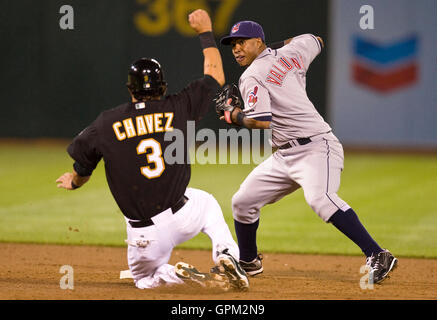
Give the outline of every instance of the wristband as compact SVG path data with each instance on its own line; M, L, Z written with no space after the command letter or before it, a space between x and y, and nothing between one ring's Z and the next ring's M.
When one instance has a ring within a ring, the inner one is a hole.
M199 33L199 37L202 49L213 47L217 48L216 42L214 37L212 31L208 31L200 34Z
M246 117L244 113L240 112L237 115L236 120L236 124L240 126L244 126L244 122L243 122L245 117Z
M75 182L71 181L71 186L73 190L78 188L81 186L79 186L73 183Z

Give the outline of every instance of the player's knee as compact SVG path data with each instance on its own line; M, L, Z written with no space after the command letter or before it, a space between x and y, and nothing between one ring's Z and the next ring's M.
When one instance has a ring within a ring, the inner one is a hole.
M242 223L250 224L255 222L259 219L260 211L256 204L251 201L248 197L244 197L242 194L237 192L232 199L232 206L233 218L238 221Z
M233 195L232 200L232 210L234 214L237 213L237 215L241 213L248 212L250 209L250 204L244 196L239 190L238 192Z
M308 195L306 193L305 198L308 204L317 215L325 221L327 221L332 212L333 208L337 208L336 204L330 199L335 195L330 195L326 193L318 193L314 194Z
M324 195L322 194L314 194L310 195L305 195L305 197L306 201L311 208L317 213L319 210L324 199Z

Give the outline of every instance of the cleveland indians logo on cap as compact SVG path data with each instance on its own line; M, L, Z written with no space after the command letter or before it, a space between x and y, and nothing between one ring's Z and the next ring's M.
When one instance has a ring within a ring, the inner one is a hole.
M238 31L240 26L240 23L238 23L232 27L231 33L234 33Z
M248 105L249 107L253 107L256 103L258 99L257 96L258 87L256 85L253 91L249 93L248 101Z

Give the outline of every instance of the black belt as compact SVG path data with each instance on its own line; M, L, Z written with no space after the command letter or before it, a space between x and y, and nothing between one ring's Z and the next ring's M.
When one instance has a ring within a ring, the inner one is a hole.
M150 217L149 219L138 221L129 221L130 225L134 228L140 228L150 226L154 224ZM169 208L171 209L173 214L174 214L182 208L189 199L184 195L183 195L177 203L171 207Z
M311 142L312 140L309 138L299 138L294 141L297 141L299 145L305 145ZM294 147L292 146L294 145L289 142L287 142L287 143L279 147L279 149L286 149Z

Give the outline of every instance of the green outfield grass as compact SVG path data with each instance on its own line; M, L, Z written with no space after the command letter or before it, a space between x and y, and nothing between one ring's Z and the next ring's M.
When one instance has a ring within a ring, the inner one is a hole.
M66 144L51 145L36 143L24 144L0 144L0 242L20 242L124 246L125 232L125 222L107 187L102 162L98 167L89 183L82 188L72 192L56 188L55 179L66 171L71 169L72 161L65 151ZM388 248L398 256L437 257L437 155L426 155L350 154L346 152L345 168L339 193L355 210L368 230L381 246ZM262 209L261 221L258 234L258 247L261 252L281 252L360 255L362 251L331 225L323 222L306 204L302 191L298 190L280 201ZM235 235L231 210L231 198L245 177L252 169L254 165L193 165L190 186L202 189L213 194L222 206L225 218ZM200 235L179 247L210 249L209 239L204 235Z

